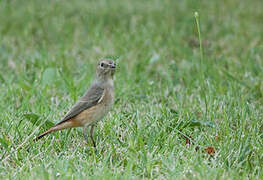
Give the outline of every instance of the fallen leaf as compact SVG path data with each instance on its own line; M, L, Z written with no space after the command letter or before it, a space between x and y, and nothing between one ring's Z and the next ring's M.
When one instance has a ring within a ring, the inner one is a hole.
M205 148L206 153L208 153L210 155L214 155L215 153L215 149L213 147L209 146L210 147Z
M193 138L190 136L187 137L185 135L186 147L188 148L191 145L191 140L193 140ZM188 137L190 137L188 138ZM190 138L190 139L189 139Z

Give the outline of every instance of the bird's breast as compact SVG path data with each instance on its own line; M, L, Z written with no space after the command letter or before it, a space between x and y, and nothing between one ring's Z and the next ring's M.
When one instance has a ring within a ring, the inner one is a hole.
M105 89L105 90L101 99L99 103L88 109L82 112L78 117L79 121L81 121L81 124L85 125L88 124L93 124L97 122L103 118L110 110L113 104L114 100L114 93L113 89Z
M103 107L100 107L105 110L101 110L105 113L107 113L111 108L113 104L114 100L114 93L113 89L109 88L110 89L105 89L104 97L103 98L101 103L99 104Z

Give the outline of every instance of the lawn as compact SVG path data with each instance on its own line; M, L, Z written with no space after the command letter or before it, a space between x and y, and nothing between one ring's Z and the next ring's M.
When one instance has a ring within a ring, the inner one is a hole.
M101 0L55 1L29 0L25 1L13 0L0 0L0 7L0 175L1 179L160 179L263 179L263 45L262 0L244 1L226 0L222 1L196 0L177 1L173 0ZM39 141L33 143L33 138L62 119L65 114L77 100L86 91L94 77L95 68L99 60L105 57L115 59L118 64L115 80L115 101L112 111L95 127L95 137L97 144L97 152L92 146L91 142L85 143L81 128L52 133ZM195 12L199 13L202 47L200 52L200 43L195 16Z

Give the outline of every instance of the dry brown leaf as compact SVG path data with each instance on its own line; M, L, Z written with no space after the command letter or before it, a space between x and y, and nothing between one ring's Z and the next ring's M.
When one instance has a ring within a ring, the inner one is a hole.
M214 155L215 153L215 149L213 147L209 146L210 147L205 148L205 152L209 154L210 155Z
M193 138L190 136L187 137L185 135L186 147L188 148L191 145L191 140L193 140ZM188 138L188 137L190 137ZM190 139L189 139L190 138Z

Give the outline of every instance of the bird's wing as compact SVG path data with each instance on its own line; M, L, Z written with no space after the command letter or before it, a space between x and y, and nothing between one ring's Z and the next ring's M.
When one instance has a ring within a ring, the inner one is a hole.
M101 87L95 84L91 86L85 95L80 98L80 99L72 108L66 115L61 122L60 121L57 125L62 123L76 116L83 111L96 105L101 101L104 95L104 89Z

